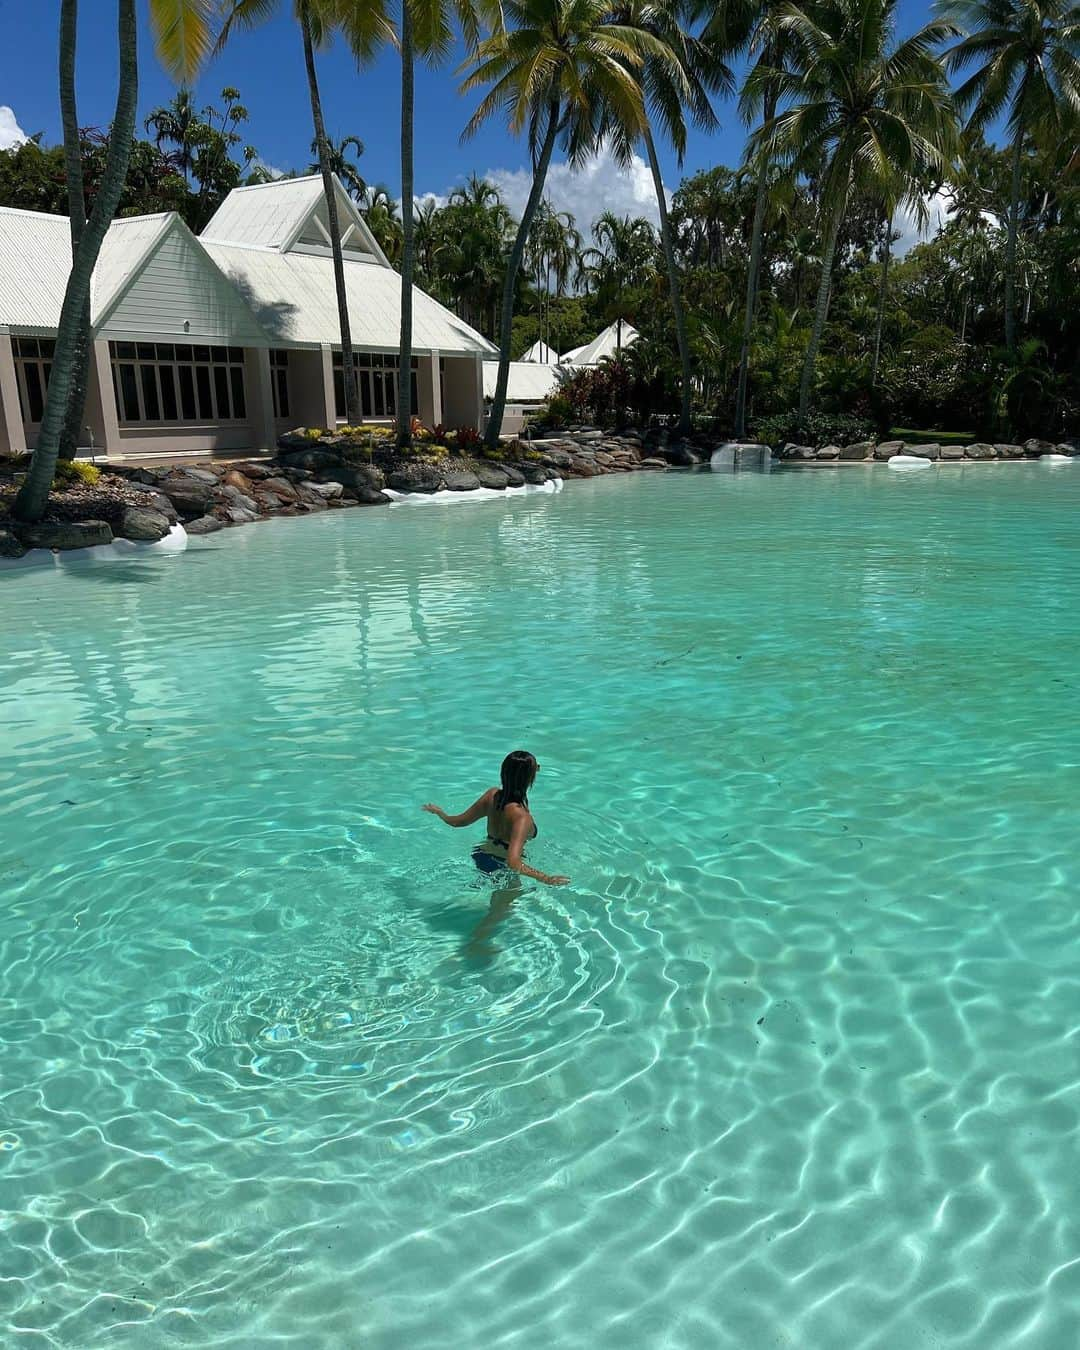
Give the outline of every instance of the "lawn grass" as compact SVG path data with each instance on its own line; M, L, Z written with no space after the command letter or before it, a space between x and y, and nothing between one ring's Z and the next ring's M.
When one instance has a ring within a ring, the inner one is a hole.
M935 430L917 430L897 427L891 429L889 434L890 438L903 441L909 444L969 444L975 441L977 436L972 432L951 432Z

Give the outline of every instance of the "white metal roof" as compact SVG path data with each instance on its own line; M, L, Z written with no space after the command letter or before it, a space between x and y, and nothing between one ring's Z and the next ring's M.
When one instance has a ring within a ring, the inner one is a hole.
M559 366L520 361L510 363L508 376L507 401L511 403L537 403L545 401L555 392L562 380L564 374ZM483 365L483 393L486 398L493 398L496 388L499 362L484 360Z
M575 365L594 365L606 357L614 357L619 349L618 323L612 323L588 344L564 355L561 359L563 363L571 363ZM637 340L639 335L636 329L626 321L622 321L621 346L625 348Z
M27 330L54 331L58 325L72 259L69 221L67 217L0 207L0 325ZM91 281L91 315L95 322L141 264L175 217L170 212L120 219L109 225Z
M310 175L302 178L274 180L268 183L233 189L221 204L199 237L205 242L225 242L272 248L285 251L293 247L313 216L326 214L320 209L325 199L321 175ZM349 197L335 175L333 179L343 242L351 227L353 241L384 267L389 265L354 201Z
M559 356L550 345L538 340L519 358L520 362L555 364L559 363Z

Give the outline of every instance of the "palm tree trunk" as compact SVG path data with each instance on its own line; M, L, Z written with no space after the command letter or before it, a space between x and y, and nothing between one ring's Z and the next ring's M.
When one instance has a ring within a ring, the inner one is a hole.
M735 415L735 440L744 440L746 433L750 349L755 316L762 253L765 216L768 202L768 163L763 157L758 177L751 237L751 245L747 279L743 331L740 353ZM775 115L776 97L770 92L765 103L763 125L767 126Z
M398 373L397 418L397 446L405 448L412 444L411 359L412 355L412 284L414 264L413 180L414 140L414 63L413 22L409 0L401 0L401 133L402 230L403 238L401 273L400 333Z
M875 388L878 378L884 318L888 288L888 275L891 256L892 230L892 220L890 216L885 222L885 234L882 246L882 264L877 313L874 350L871 374L871 386Z
M329 151L316 72L309 14L305 3L300 15L308 87L320 169L326 204L339 323L346 419L350 425L360 424L362 417L352 346L340 227L334 182L329 166Z
M533 184L515 238L508 261L502 296L499 363L496 389L485 433L485 445L491 449L497 449L505 407L509 369L514 292L529 231L541 199L558 129L560 107L558 100L552 100L548 109L548 122L540 154L534 172Z
M816 360L827 316L830 298L832 269L837 245L840 224L847 197L846 189L839 197L827 225L827 232L822 260L822 269L815 309L815 318L805 358L800 387L799 410L800 427L805 423L816 366Z
M1015 279L1021 168L1024 130L1022 124L1017 126L1014 138L1010 203L1008 217L1004 283L1005 339L1006 348L1011 354L1015 349L1016 342L1015 303Z
M27 475L15 501L14 514L18 519L34 522L43 517L58 456L60 436L65 419L86 298L101 245L118 204L124 186L133 138L138 92L136 0L118 0L119 81L117 99L102 179L92 212L74 254L59 320L51 373L37 446ZM68 39L74 40L73 28Z
M78 0L63 0L61 9L59 82L63 135L63 150L73 259L86 222L81 152L75 90L75 62ZM58 456L63 459L73 459L77 451L86 399L90 352L90 298L88 289L84 296L79 335L64 423L60 437Z

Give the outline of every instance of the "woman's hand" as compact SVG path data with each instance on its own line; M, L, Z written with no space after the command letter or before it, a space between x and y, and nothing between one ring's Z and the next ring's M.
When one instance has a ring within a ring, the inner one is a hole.
M570 884L570 878L566 876L557 875L545 878L546 884L554 886L558 886Z
M431 803L427 803L422 806L422 810L435 815L445 820L446 814L441 806Z

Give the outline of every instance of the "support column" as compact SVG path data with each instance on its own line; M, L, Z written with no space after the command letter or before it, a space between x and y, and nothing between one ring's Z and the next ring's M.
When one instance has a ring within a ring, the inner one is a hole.
M246 348L245 353L245 376L247 407L253 443L251 448L272 451L276 445L270 355L268 348Z
M450 427L472 426L481 431L483 424L483 377L481 356L445 357L446 382L443 390L444 420Z
M440 357L437 351L427 356L419 355L417 372L418 416L425 425L432 428L442 424L444 420L440 374Z
M27 448L19 400L12 341L9 332L0 332L0 454L18 455L25 453Z
M336 428L337 422L336 402L334 384L333 351L331 347L324 345L321 348L323 387L323 420L322 425L331 432Z
M94 453L115 454L122 450L114 385L112 379L108 340L94 339L91 345L85 412L86 423L93 431ZM81 449L89 439L85 427L80 430L79 441Z

